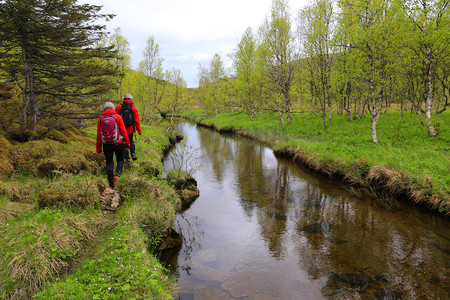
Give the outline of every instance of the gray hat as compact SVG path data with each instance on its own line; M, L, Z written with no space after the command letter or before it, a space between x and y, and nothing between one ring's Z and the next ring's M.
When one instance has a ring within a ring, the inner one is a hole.
M103 106L103 111L104 111L108 109L113 109L114 111L115 107L114 104L111 102L105 102Z
M133 99L133 96L130 94L125 94L123 97L123 99Z

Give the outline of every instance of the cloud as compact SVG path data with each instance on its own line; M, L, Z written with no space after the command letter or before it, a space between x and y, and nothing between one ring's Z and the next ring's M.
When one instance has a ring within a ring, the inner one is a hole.
M272 0L266 0L163 0L128 0L124 1L114 0L83 0L78 2L104 6L100 12L116 14L115 18L106 25L110 32L120 26L122 34L128 41L132 50L132 64L136 68L141 60L148 36L153 36L160 47L160 54L165 60L163 64L165 69L177 68L181 70L189 87L197 86L198 63L207 64L216 52L220 55L226 67L231 67L231 60L228 56L235 48L245 30L249 27L256 31L270 11ZM294 9L297 10L302 5L308 0L296 0Z

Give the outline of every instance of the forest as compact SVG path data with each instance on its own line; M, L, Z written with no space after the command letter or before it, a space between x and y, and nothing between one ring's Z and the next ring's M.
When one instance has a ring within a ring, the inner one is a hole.
M94 210L83 222L72 200L55 210L42 199L76 189L80 184L79 179L42 175L39 167L53 165L60 171L89 176L77 198L86 200L93 186L104 184L105 179L93 179L101 162L95 156L95 138L92 129L105 101L120 103L123 93L131 93L148 137L143 139L144 148L149 157L129 176L135 186L147 191L163 190L170 202L170 208L162 207L164 220L156 221L149 230L151 243L159 239L174 217L177 203L171 192L151 179L162 171L161 158L175 137L173 118L182 116L212 128L241 133L266 142L280 155L296 156L298 161L316 171L374 192L405 197L441 213L449 215L450 151L450 17L449 0L313 0L298 11L291 11L288 0L273 0L271 9L260 27L245 30L230 56L233 64L227 67L218 52L197 67L198 86L189 89L180 69L165 69L160 46L151 33L146 37L145 49L137 68L132 68L130 44L119 27L109 34L104 23L115 16L101 13L102 7L69 0L0 0L0 123L2 148L0 152L0 202L5 208L0 214L2 238L0 242L0 299L32 296L67 270L84 244L89 244L104 231L113 236L127 236L137 250L149 240L139 230L145 217L157 215L152 207L139 215L138 221L130 221L127 215L118 216L113 223L123 222L127 227L101 225ZM177 291L159 272L162 287L151 292L159 297L168 298ZM48 236L63 240L71 233L77 247L47 242ZM37 253L45 248L47 258L32 256L39 266L27 265L27 253ZM60 293L68 286L54 285L49 294L35 294L43 298ZM34 248L36 232L45 233L41 250ZM65 218L63 234L52 231ZM142 195L130 196L139 205L143 205ZM76 291L82 288L72 279L68 284ZM121 294L140 289L130 282L130 287ZM95 295L101 297L110 292L105 287ZM22 232L31 234L20 240L14 238ZM161 124L161 116L171 117L169 122ZM77 208L93 205L92 203L75 204ZM141 181L135 178L143 174L150 175ZM135 207L128 207L126 211L133 215ZM154 262L142 257L146 266ZM91 272L95 264L91 261L87 272ZM96 227L95 233L87 230L89 226ZM105 254L113 245L104 245Z
M377 126L380 119L389 115L393 109L399 111L400 119L407 112L417 115L431 137L438 135L441 128L439 117L449 107L449 18L448 1L380 1L330 1L314 1L297 12L290 12L288 1L273 1L272 9L259 28L245 30L232 55L234 65L226 70L220 54L214 54L209 62L198 65L198 87L188 89L179 69L164 70L158 42L150 34L137 71L131 68L129 43L118 28L111 34L107 34L104 27L93 21L114 17L100 14L101 7L82 5L78 19L71 19L73 26L66 26L70 15L51 1L39 11L16 10L10 5L2 5L2 56L1 60L2 89L20 97L20 120L16 120L26 138L33 133L40 134L36 127L39 123L50 127L60 118L84 119L92 117L93 108L107 98L119 98L124 90L130 91L138 101L137 105L143 112L143 122L150 122L153 114L162 111L178 111L189 106L203 109L206 115L229 111L243 111L252 118L264 110L277 112L282 125L289 124L293 113L306 113L321 117L325 129L331 125L334 115L346 115L349 121L364 118L370 118L373 143L378 141ZM41 23L50 16L56 18L53 22ZM40 3L31 1L36 8ZM16 1L2 1L12 4ZM66 35L74 36L67 40Z

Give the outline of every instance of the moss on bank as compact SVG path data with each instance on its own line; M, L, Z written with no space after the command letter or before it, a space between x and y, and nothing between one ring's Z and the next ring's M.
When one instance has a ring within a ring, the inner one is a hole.
M349 122L345 116L335 116L324 130L321 118L308 114L295 114L290 124L282 126L277 115L268 113L262 114L252 120L246 114L224 113L206 118L202 111L187 111L179 115L194 121L198 124L220 132L237 134L264 142L273 148L275 155L287 157L300 164L305 165L317 172L343 181L353 186L361 187L402 198L406 198L415 203L420 203L449 216L450 212L450 161L449 157L450 143L450 111L434 117L434 121L441 130L436 138L428 138L426 128L420 125L420 121L416 115L404 114L401 118L397 112L381 117L377 129L380 142L374 145L371 138L370 120L366 118Z
M104 160L95 153L95 132L85 129L82 135L78 130L59 131L46 139L24 143L16 143L3 137L8 143L0 157L11 165L2 175L0 182L0 299L20 299L36 297L42 299L120 299L143 298L171 299L177 292L176 287L165 270L151 253L152 247L173 224L180 201L173 188L158 177L163 167L161 160L164 152L176 138L174 133L166 134L167 124L143 127L143 135L136 138L138 160L133 162L130 168L126 168L117 185L122 204L116 214L104 213L101 209L100 196L107 185L106 175L103 171Z

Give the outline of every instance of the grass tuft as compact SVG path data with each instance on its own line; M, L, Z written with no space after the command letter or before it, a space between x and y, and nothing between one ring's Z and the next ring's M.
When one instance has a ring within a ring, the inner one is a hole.
M33 214L27 214L23 217L8 224L0 229L0 245L2 260L0 267L0 289L6 298L15 298L19 296L30 295L41 288L58 274L67 269L69 263L83 247L84 243L98 232L101 224L98 211L92 211L77 215L45 209Z

